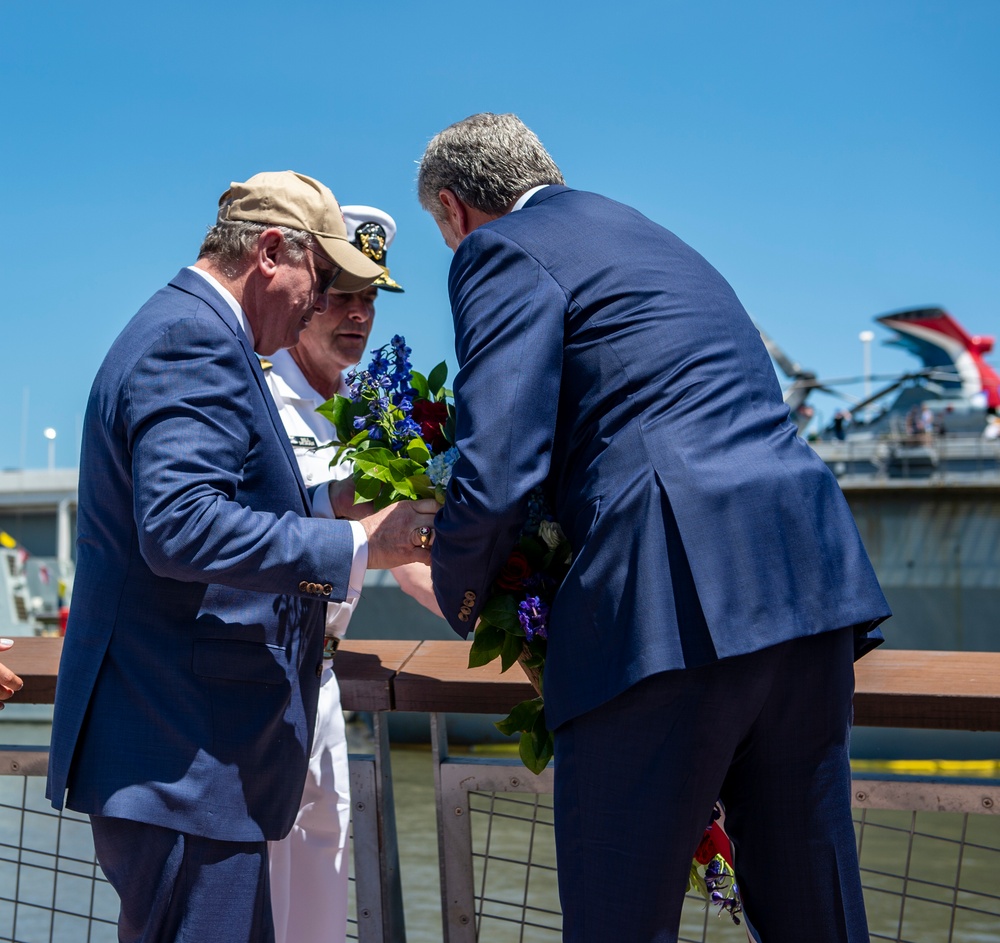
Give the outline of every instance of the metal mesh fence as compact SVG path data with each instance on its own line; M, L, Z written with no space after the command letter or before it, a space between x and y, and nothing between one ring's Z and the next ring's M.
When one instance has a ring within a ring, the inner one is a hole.
M944 786L923 799L895 783L886 786L909 804L981 807L984 814L956 811L856 807L855 823L871 939L910 943L994 943L1000 936L1000 816L992 814L992 800L981 798L981 787ZM479 943L559 943L561 928L556 880L551 793L468 792L476 936ZM685 902L679 939L683 943L746 943L745 927L735 925L727 915L720 916L698 895L690 892ZM866 801L871 783L858 793ZM943 801L941 789L950 790Z
M1000 940L1000 820L995 783L965 786L896 782L857 783L855 823L872 940L902 943L985 943ZM523 778L509 767L455 765L454 773L446 778L447 806L453 819L466 819L467 834L458 848L444 849L445 857L467 862L472 930L480 943L558 943L561 933L555 863L552 797L546 779ZM19 943L114 943L118 900L95 863L89 821L76 813L53 811L44 797L44 777L20 774L0 776L0 941ZM683 943L744 943L745 932L693 894L686 901L679 940ZM362 939L372 931L357 924L352 860L350 939Z
M44 778L33 776L0 776L0 940L21 943L115 943L118 908L117 896L104 879L95 859L89 819L72 812L56 813L44 797Z
M69 810L55 811L45 797L43 776L0 776L0 943L117 943L118 898L97 864L89 818ZM359 940L359 933L352 859L347 939Z
M562 922L558 904L552 797L549 793L531 795L471 792L468 797L471 823L477 936L480 943L560 943ZM726 916L719 917L698 894L690 893L685 902L679 939L693 943L723 943L747 940L746 931Z
M996 876L1000 871L1000 816L963 813L873 810L859 810L856 815L856 828L872 939L922 943L974 943L1000 940L1000 898Z

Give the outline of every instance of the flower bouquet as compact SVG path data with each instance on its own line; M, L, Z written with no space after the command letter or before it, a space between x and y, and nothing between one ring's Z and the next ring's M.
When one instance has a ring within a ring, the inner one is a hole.
M426 376L411 369L410 348L400 334L374 352L367 369L348 372L349 398L338 394L317 410L334 424L340 444L331 465L344 459L352 462L356 502L371 501L377 510L395 501L434 497L442 504L458 452L454 445L455 415L450 391L444 387L448 369L442 361ZM524 765L538 775L553 756L554 739L545 722L543 694L549 610L572 561L571 545L547 505L539 488L529 495L528 514L517 543L494 582L479 615L469 659L469 667L482 666L500 657L503 672L519 662L538 695L515 706L496 726L504 734L520 733L519 754ZM738 925L742 908L733 870L729 841L719 820L721 812L717 805L693 860L688 885L731 916Z
M543 681L548 632L549 608L572 560L572 552L567 538L547 507L540 490L536 489L529 497L528 516L516 545L492 585L490 594L480 613L470 653L469 667L484 665L500 656L503 672L519 661L535 689L537 696L514 707L507 717L495 724L503 734L520 733L519 754L524 765L538 775L553 756L553 736L546 726L543 697Z
M708 902L717 906L719 915L727 912L735 924L740 925L739 915L742 911L742 902L734 870L731 845L723 826L723 811L720 803L716 803L710 821L696 850L689 876L687 890L696 889Z
M356 502L372 502L377 510L397 501L434 497L441 503L458 453L453 444L455 423L451 392L444 387L448 366L442 361L426 376L413 370L409 358L411 351L402 336L396 334L390 343L374 351L367 370L351 370L346 377L351 396L336 395L317 409L334 425L340 444L331 464L347 459L352 463Z

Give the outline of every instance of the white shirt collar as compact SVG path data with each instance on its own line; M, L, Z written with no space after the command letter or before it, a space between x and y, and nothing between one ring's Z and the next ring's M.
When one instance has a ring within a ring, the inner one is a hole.
M304 401L313 403L317 406L326 401L325 397L311 386L288 349L280 349L266 358L272 365L272 376L279 380L284 387L283 393L286 397L290 395ZM337 392L344 396L349 396L349 389L342 374Z
M240 305L232 294L221 283L205 270L192 266L188 266L188 270L194 272L205 280L218 292L231 308L241 328L249 340L252 349L254 344L254 338L252 329Z
M546 184L537 186L530 189L523 194L519 198L515 203L510 212L514 212L522 209L528 200L535 194L549 185Z
M298 365L293 359L288 349L280 349L267 357L272 364L273 375L281 381L287 389L288 394L310 403L320 404L325 400L307 381Z

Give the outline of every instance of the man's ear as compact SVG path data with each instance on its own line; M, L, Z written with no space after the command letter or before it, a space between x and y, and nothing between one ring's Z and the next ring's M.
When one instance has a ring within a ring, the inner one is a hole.
M472 230L469 214L469 207L449 189L445 188L439 191L438 197L444 209L447 222L460 240L465 238Z
M256 250L256 267L265 277L270 278L276 274L279 262L279 255L284 236L276 229L266 229L258 238Z

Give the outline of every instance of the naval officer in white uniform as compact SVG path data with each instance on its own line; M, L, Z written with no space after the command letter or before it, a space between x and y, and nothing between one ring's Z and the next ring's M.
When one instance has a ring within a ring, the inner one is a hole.
M347 742L339 688L333 668L333 654L358 602L328 603L325 650L314 743L298 816L288 837L270 844L270 878L276 943L341 943L346 939L348 888L349 776ZM263 362L267 383L291 441L306 485L350 477L350 465L329 466L336 449L327 447L336 435L332 424L314 410L336 393L348 394L342 373L365 357L375 311L375 301L379 291L403 292L386 265L386 253L397 229L391 216L371 206L342 206L349 240L385 270L367 290L348 294L330 291L326 311L316 314L294 348L277 351ZM426 566L423 573L393 571L403 589L425 604L434 605Z

